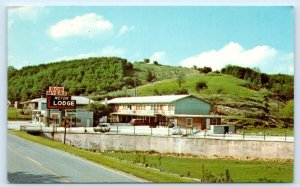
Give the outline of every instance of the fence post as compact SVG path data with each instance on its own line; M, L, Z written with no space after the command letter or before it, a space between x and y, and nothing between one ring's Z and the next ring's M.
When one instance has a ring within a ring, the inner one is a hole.
M66 125L65 123L64 132L64 145L66 141Z
M204 138L206 138L206 129L204 129Z
M225 139L225 135L226 133L224 131L223 138L224 139Z
M150 127L151 129L151 137L152 135L152 127Z
M117 135L118 133L118 124L117 126Z
M243 141L245 138L245 132L243 130Z
M135 124L134 126L134 136L135 134Z
M287 138L287 133L285 131L285 142Z
M168 126L168 136L170 136L170 128Z
M264 142L265 140L265 130L264 132Z
M41 133L42 131L42 125L40 126L41 128Z

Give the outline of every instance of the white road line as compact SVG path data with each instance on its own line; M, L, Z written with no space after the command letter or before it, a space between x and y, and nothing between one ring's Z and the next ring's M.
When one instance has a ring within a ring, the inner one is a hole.
M28 159L31 161L40 166L42 166L42 164L37 161L36 161L31 158L27 156L24 157Z
M64 177L51 170L47 168L37 161L33 159L28 156L25 156L20 153L11 147L9 145L8 148L9 149L17 154L19 157L28 159L29 160L42 169L54 175L60 179L61 180L67 183L68 183L72 182L70 181Z

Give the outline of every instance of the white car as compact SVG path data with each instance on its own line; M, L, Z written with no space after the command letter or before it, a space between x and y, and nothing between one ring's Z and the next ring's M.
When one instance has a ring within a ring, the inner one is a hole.
M110 130L110 124L108 123L99 123L95 128L94 126L94 131L97 132L109 132Z
M172 130L172 135L182 135L183 134L181 128L177 127L174 127Z

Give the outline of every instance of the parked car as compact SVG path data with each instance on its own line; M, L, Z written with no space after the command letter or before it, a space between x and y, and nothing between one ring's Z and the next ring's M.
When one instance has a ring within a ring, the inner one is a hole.
M171 122L168 124L168 128L171 128L175 127L175 122Z
M181 128L177 127L174 127L172 130L172 135L182 135L183 134Z
M97 132L109 132L110 130L110 124L108 123L99 123L95 128L94 126L94 131Z
M132 125L147 125L148 124L147 121L146 121L142 119L132 119L129 123Z

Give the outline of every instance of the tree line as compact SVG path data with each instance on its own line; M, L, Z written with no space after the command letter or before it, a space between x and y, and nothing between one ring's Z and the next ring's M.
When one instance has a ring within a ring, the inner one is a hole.
M44 95L49 86L61 86L65 88L69 95L84 95L95 96L104 95L112 91L121 90L125 88L128 89L160 80L171 78L183 72L189 72L189 68L184 68L169 66L164 66L155 64L151 64L146 60L139 62L132 63L123 58L113 57L92 57L94 58L82 59L77 59L73 60L56 62L47 64L42 64L34 66L26 66L19 70L11 66L8 67L8 99L11 101L25 101L31 99L40 97Z
M275 96L280 98L281 100L285 101L290 100L294 98L294 77L289 75L279 74L275 74L269 75L265 73L261 73L258 68L250 69L252 68L247 68L231 65L227 65L227 66L221 69L221 73L233 75L235 77L246 80L249 82L244 85L247 87L256 90L258 90L262 88L265 88L269 90L274 93L275 93Z

